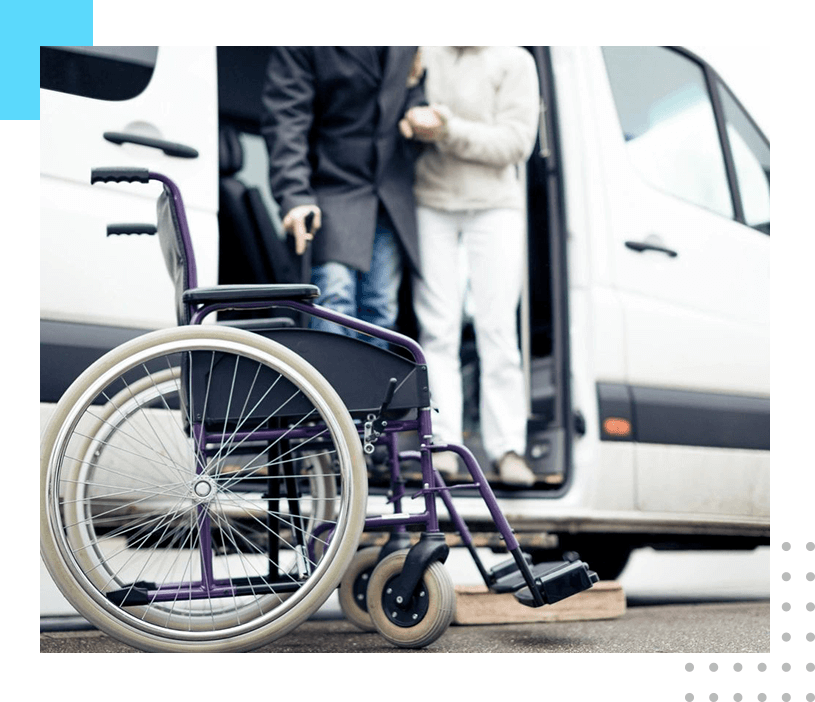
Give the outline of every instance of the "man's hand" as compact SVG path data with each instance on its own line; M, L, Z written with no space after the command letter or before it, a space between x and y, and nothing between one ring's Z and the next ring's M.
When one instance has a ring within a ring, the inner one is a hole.
M314 239L314 233L321 228L321 209L315 205L301 205L293 208L286 214L282 221L282 225L285 231L295 237L295 248L297 255L301 255L305 252L308 242ZM306 218L313 213L313 220L310 227L306 227Z
M447 120L440 110L435 106L418 106L410 109L399 124L400 131L407 138L415 138L422 141L431 142L440 141L446 135L447 127Z

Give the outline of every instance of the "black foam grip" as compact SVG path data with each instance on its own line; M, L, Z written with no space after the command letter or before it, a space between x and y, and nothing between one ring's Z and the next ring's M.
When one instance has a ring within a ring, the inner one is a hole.
M155 225L143 223L119 223L107 225L107 236L116 235L155 235L157 231L157 227Z
M104 182L134 182L149 183L149 170L144 168L110 167L105 168L96 168L92 170L91 177L91 183Z

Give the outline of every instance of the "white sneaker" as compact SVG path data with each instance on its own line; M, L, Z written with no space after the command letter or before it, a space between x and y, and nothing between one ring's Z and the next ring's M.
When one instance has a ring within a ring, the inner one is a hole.
M498 471L502 482L510 485L527 486L532 486L536 481L536 477L524 459L514 452L507 452L500 460L498 466Z

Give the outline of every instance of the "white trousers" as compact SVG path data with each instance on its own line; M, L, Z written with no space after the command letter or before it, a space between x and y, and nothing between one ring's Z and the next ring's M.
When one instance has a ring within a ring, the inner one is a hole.
M414 282L414 305L420 328L420 342L426 354L432 403L440 410L433 414L434 438L437 443L462 443L462 381L459 355L465 290L464 280L468 281L480 366L480 415L482 439L488 458L498 460L509 450L524 456L526 445L526 401L518 340L516 315L522 289L523 259L525 250L523 212L513 209L450 212L419 206L417 214L422 277ZM461 271L462 257L467 270Z

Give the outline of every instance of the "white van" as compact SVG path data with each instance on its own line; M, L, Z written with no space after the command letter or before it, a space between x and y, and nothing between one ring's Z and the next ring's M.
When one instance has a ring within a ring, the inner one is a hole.
M687 50L659 47L567 48L529 47L539 67L543 106L539 144L527 164L529 241L528 277L519 317L528 387L529 459L541 479L532 490L509 490L492 478L504 512L536 559L552 558L552 551L577 550L605 579L619 575L632 548L750 548L769 542L769 347L769 142L711 66ZM144 186L89 185L91 167L136 165L167 174L179 184L187 204L202 286L235 279L219 256L219 176L235 177L260 191L273 224L280 220L267 186L265 146L259 134L260 98L268 51L262 47L43 47L41 51L41 397L44 418L67 385L96 357L129 337L175 323L172 291L156 241L149 237L105 236L108 223L155 222L155 191ZM243 155L230 171L219 172L219 128L238 135ZM463 331L466 395L474 399L478 366L469 328ZM483 506L461 490L460 510L477 532ZM479 457L477 402L468 402L469 443ZM384 510L385 490L372 476L372 511ZM402 307L402 331L416 333L409 304Z

